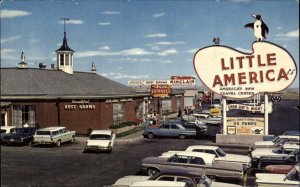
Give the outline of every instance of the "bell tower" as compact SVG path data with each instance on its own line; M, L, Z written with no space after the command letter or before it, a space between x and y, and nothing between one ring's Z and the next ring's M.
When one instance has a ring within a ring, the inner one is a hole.
M64 22L64 36L62 46L58 49L56 50L57 56L57 67L58 69L70 74L73 74L73 53L76 51L74 51L70 48L69 47L67 43L66 30L66 21L70 19L67 18L61 18Z

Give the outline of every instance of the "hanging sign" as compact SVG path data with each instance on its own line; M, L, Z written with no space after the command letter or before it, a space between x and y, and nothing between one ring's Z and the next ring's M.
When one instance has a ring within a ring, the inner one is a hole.
M151 86L151 95L154 97L166 97L171 93L172 89L172 85L168 84L154 84L152 85Z
M232 98L248 98L260 92L277 92L285 89L295 80L297 72L297 68L294 60L290 54L283 48L275 44L263 41L265 42L255 42L252 44L253 52L248 54L226 46L215 45L206 47L199 50L194 57L194 67L199 77L204 84L213 91L224 96Z

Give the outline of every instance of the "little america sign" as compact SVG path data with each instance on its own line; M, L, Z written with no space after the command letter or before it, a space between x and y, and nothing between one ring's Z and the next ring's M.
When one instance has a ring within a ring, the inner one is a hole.
M199 50L194 57L194 67L200 79L208 88L217 93L227 97L236 98L248 98L260 92L277 92L285 89L293 82L296 77L297 72L297 68L293 58L285 49L275 44L268 42L254 42L252 45L254 53L248 54L226 46L215 45L206 47Z

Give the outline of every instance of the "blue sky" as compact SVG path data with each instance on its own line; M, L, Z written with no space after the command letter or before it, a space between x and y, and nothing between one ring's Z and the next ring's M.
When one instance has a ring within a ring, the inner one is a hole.
M299 71L299 0L281 0L265 1L243 0L217 0L213 1L199 0L190 1L186 0L127 0L120 0L110 1L106 0L66 1L45 0L13 1L4 0L1 4L1 67L16 67L20 60L21 51L25 51L26 61L29 67L36 68L41 61L46 64L49 69L51 64L56 62L55 50L60 47L63 37L63 26L61 18L69 18L66 27L69 47L74 50L74 71L90 72L92 62L96 64L97 74L101 75L124 84L129 80L164 80L176 75L197 77L193 65L193 59L195 52L199 49L213 44L212 39L218 36L221 40L221 44L246 52L250 52L254 38L252 30L243 26L254 21L251 15L260 14L270 30L266 40L284 47L292 55L296 62ZM292 87L299 86L299 73ZM201 84L198 78L196 84Z

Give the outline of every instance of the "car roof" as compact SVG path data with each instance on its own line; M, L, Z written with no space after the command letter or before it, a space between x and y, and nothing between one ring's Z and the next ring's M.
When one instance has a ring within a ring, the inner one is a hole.
M161 169L160 172L159 176L164 175L174 175L179 176L194 177L201 176L205 174L205 171L200 170L198 171L192 171L187 169L181 168L183 169L178 168L174 169L175 168L164 168L166 169Z
M300 136L298 135L280 135L278 136L282 139L299 139Z
M37 130L39 131L55 131L66 128L67 127L55 126L51 126L53 127L48 127L40 129Z
M112 131L110 130L94 130L90 133L93 134L104 134L111 135Z
M215 150L219 148L218 146L203 145L193 145L191 146L190 146L186 149L202 149L211 150Z
M215 158L215 155L213 154L200 152L184 151L180 151L174 154L177 154L175 155L184 156L190 156L199 157L203 157L213 160L211 159Z
M10 130L8 129L16 128L16 126L1 126L1 129Z

